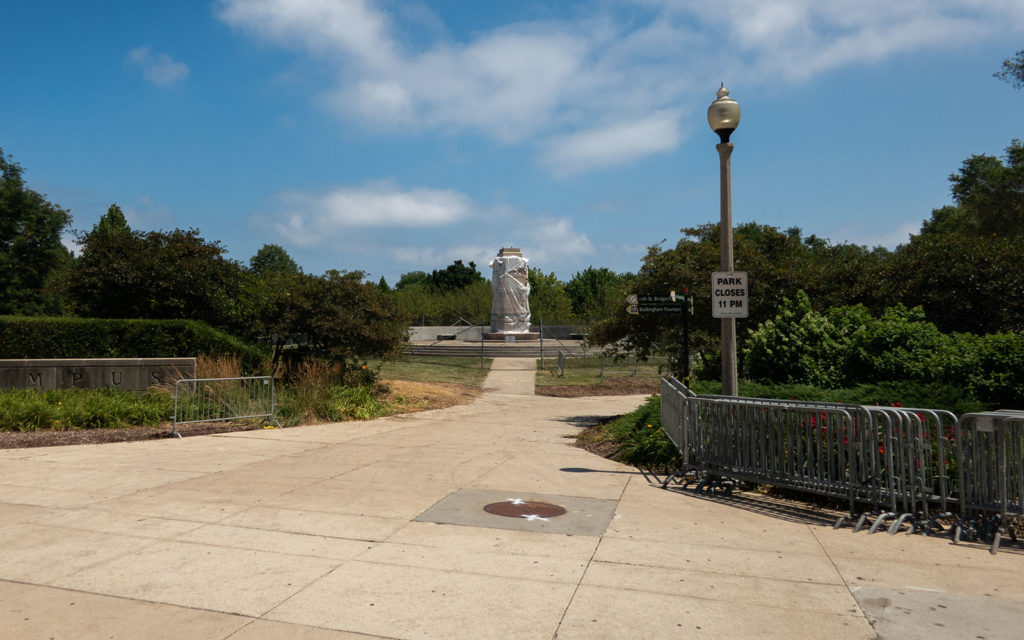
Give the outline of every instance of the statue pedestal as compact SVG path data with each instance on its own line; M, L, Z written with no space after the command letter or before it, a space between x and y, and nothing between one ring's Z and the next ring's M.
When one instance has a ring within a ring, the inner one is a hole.
M528 341L535 341L539 339L539 333L537 332L509 333L497 332L484 333L484 340L491 341L513 342Z

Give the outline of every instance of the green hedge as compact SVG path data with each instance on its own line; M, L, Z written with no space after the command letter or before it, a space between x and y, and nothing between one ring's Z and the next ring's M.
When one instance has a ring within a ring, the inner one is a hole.
M258 370L266 356L262 351L230 335L217 330L199 321L187 320L108 319L0 316L0 358L91 358L194 357L202 354L214 356L229 355L240 357L246 370Z
M964 333L942 334L933 323L927 322L920 307L909 309L901 305L885 309L877 318L861 305L830 308L823 313L814 311L807 295L800 290L793 300L785 299L774 319L765 322L749 332L744 349L743 376L753 381L771 384L808 384L827 389L836 389L883 383L897 383L961 389L965 397L974 398L991 407L1024 409L1024 336L1023 332L977 335Z

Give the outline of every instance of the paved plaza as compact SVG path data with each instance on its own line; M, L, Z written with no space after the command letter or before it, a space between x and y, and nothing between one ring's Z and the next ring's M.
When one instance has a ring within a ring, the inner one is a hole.
M14 639L262 639L469 638L550 639L771 638L788 639L945 638L1018 639L1024 634L1024 552L1014 544L992 557L982 545L952 545L948 539L833 530L829 517L798 505L745 495L719 500L658 487L636 470L576 449L570 436L601 418L626 412L643 402L643 397L552 398L533 395L534 359L496 358L482 397L471 405L377 420L154 441L0 451L0 637Z

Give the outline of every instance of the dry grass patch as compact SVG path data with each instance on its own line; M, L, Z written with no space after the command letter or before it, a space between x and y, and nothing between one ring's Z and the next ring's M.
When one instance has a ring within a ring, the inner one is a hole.
M382 380L389 389L383 399L395 407L397 413L415 412L446 408L459 405L468 404L480 396L482 392L479 388L455 383L432 383L401 380Z

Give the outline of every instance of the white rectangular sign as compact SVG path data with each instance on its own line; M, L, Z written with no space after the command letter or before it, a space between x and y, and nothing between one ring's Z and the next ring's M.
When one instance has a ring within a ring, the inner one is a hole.
M747 273L742 271L734 271L732 272L713 272L711 282L711 291L712 315L716 318L747 318L749 307L748 300L748 282Z

